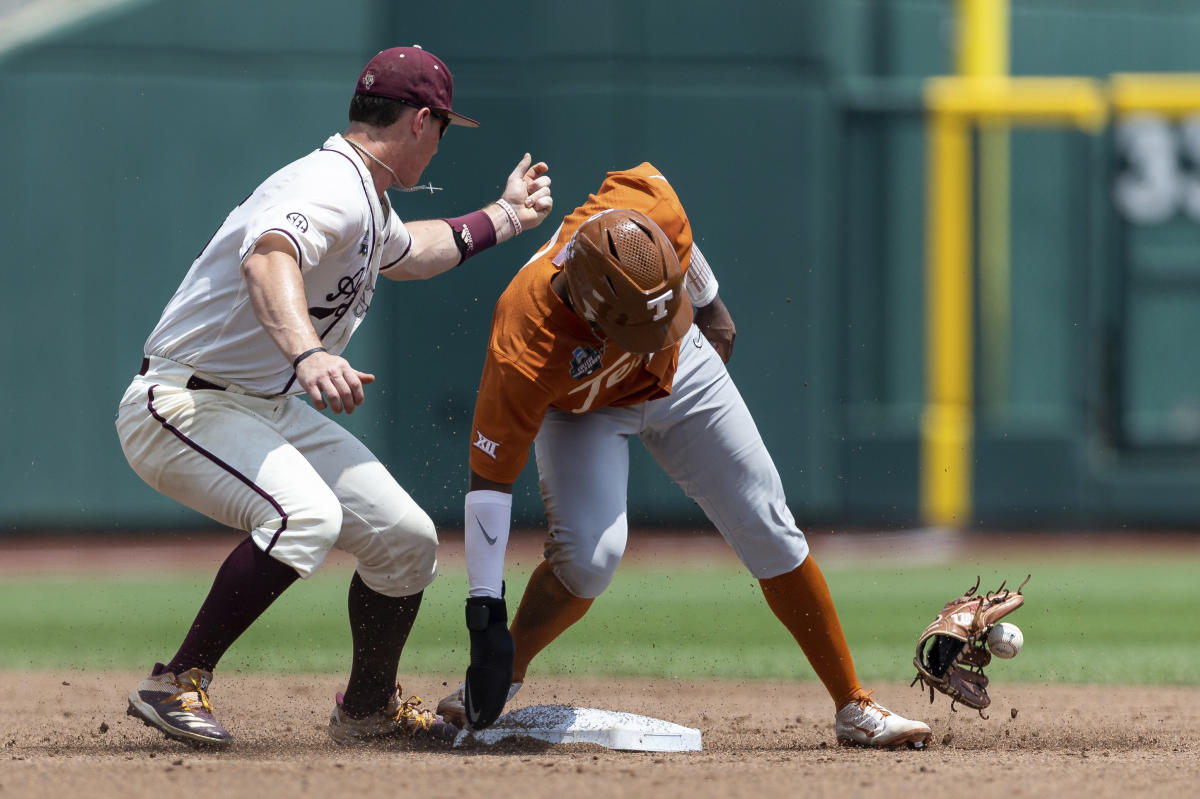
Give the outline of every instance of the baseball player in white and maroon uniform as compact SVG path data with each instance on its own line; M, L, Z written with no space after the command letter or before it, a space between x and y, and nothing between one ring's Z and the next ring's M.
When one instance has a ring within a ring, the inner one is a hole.
M341 355L373 302L378 275L401 281L433 277L498 242L539 224L551 208L547 167L525 156L508 178L501 200L461 218L402 223L385 190L415 186L449 124L476 127L478 123L451 110L452 78L443 61L417 47L386 49L370 61L358 80L346 133L329 137L318 150L278 170L232 211L197 258L145 344L143 365L121 400L116 427L132 468L156 490L249 536L227 558L177 654L153 672L129 697L129 712L172 738L203 744L226 745L231 737L214 716L207 692L213 669L229 646L296 577L309 577L333 547L355 554L358 565L348 593L354 652L351 676L331 715L329 733L339 744L422 729L447 735L455 731L400 697L395 681L398 660L426 586L435 578L437 537L431 520L359 440L317 409L352 412L375 377L354 369ZM316 410L296 395L308 394Z
M470 585L466 611L472 659L463 687L438 703L446 717L479 729L493 722L520 685L532 658L583 614L608 585L625 548L629 436L638 436L656 461L705 512L761 586L771 609L797 640L834 701L838 741L877 747L924 746L932 734L925 724L900 717L875 703L859 684L827 585L787 507L781 480L749 412L724 365L733 351L734 325L717 293L717 282L694 241L688 218L670 184L651 164L644 163L632 169L609 173L597 192L566 218L553 238L516 275L497 303L475 410L464 530ZM502 589L503 561L510 526L511 488L525 464L532 443L549 524L544 560L534 571L509 630Z

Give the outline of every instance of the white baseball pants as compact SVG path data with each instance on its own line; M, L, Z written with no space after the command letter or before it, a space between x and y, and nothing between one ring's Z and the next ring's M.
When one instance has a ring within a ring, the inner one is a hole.
M386 596L407 596L423 590L435 578L437 537L433 522L373 455L351 432L297 398L262 398L228 391L186 389L190 367L153 357L148 373L134 378L121 401L115 425L128 461L138 475L154 489L232 528L247 531L262 550L308 578L333 546L357 556L359 573L368 587Z

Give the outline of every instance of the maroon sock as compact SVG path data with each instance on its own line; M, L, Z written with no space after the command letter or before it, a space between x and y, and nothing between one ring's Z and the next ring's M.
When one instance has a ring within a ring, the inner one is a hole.
M343 710L352 717L360 718L383 709L395 688L399 659L421 603L423 592L404 597L388 597L369 589L356 571L350 583L348 604L353 646L352 669L343 700Z
M219 569L211 589L182 644L166 669L176 674L195 668L211 671L229 647L272 603L299 576L295 569L263 553L248 536L230 554Z

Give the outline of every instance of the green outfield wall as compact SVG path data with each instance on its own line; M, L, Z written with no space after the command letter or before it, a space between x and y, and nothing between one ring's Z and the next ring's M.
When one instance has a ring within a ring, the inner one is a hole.
M442 192L392 196L402 218L459 214L497 197L505 176L526 150L551 164L557 217L578 204L609 170L651 160L677 187L739 328L732 371L778 464L795 514L802 523L889 527L918 523L918 424L924 400L924 78L952 70L953 4L939 0L625 0L489 3L211 1L134 3L20 43L0 54L0 225L6 346L0 349L0 534L77 525L100 531L207 523L144 486L124 462L113 427L117 400L140 361L143 341L189 264L231 207L269 173L344 128L348 97L362 64L382 47L417 42L443 57L456 74L455 107L484 122L479 130L452 129L426 175ZM1172 121L1132 132L1114 123L1095 136L1063 128L1011 133L1010 311L980 341L1003 339L1003 360L978 348L973 526L1193 525L1200 514L1200 133ZM380 283L371 314L347 354L356 366L379 376L361 410L347 420L440 524L455 525L461 513L470 418L492 304L508 279L557 224L553 218L542 230L486 253L446 276L421 284ZM1077 75L1104 81L1119 72L1200 72L1200 5L1184 2L1012 0L1012 74ZM630 501L633 524L702 525L697 508L635 446ZM1138 183L1146 145L1169 154L1168 201ZM516 509L526 523L541 518L532 465L517 485Z

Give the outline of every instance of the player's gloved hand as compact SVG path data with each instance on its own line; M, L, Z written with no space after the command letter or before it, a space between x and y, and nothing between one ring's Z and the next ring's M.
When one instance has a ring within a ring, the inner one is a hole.
M504 598L486 597L468 597L466 604L466 622L470 637L470 663L466 673L464 699L467 722L472 729L483 729L490 725L499 717L507 700L513 674L514 644L507 625L506 605Z
M520 222L521 230L529 230L540 224L551 212L553 205L550 189L551 177L547 174L549 167L545 162L532 163L531 155L527 152L508 177L502 199L508 202L515 212Z
M716 296L709 304L697 309L694 315L695 322L698 328L710 342L721 358L723 362L728 363L732 356L733 349L736 336L736 328L731 316L720 297Z

